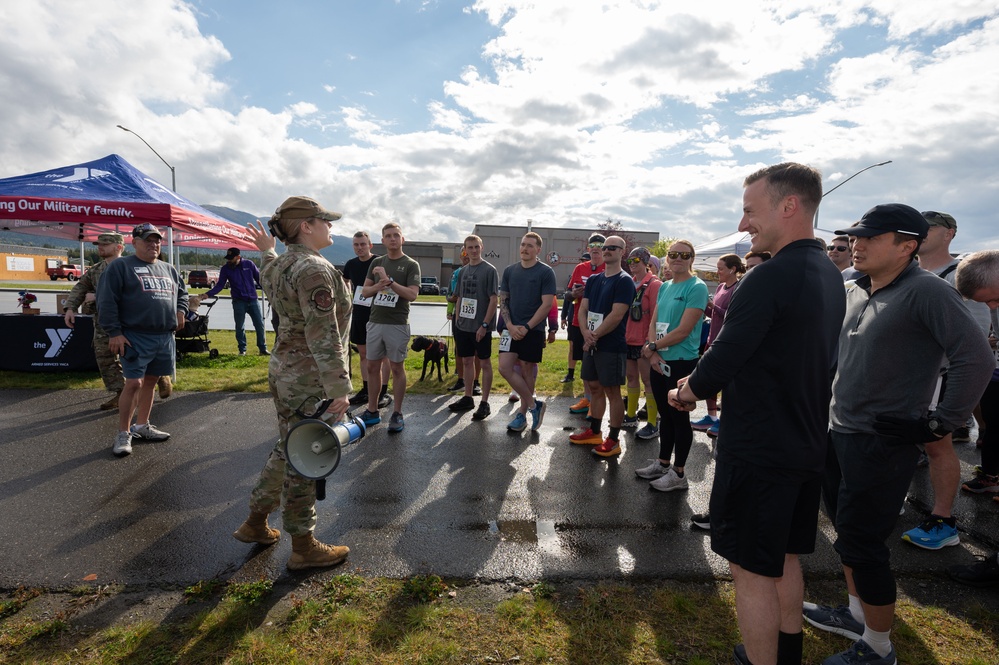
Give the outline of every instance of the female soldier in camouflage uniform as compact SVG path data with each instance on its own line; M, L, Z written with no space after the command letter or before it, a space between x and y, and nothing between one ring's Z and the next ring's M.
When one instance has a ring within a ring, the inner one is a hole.
M280 439L271 453L250 498L250 516L233 535L239 541L269 545L278 541L281 532L268 526L267 515L284 503L283 527L292 537L292 554L287 565L292 570L337 565L346 559L350 549L318 542L312 535L317 523L315 481L300 476L285 461L283 443L290 426L300 418L294 413L308 398L328 398L333 400L323 419L337 421L347 411L350 386L346 340L351 312L351 296L340 273L318 252L331 244L329 223L340 218L341 214L324 210L316 201L303 197L291 197L280 206L268 223L272 233L286 244L288 250L279 257L274 250L274 239L265 233L262 225L247 227L251 238L262 253L261 284L280 318L281 329L269 363L269 385L277 411Z

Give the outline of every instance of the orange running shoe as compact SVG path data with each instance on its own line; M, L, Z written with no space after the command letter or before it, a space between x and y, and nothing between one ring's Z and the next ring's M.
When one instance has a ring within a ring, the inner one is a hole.
M583 414L587 413L590 407L590 401L584 397L579 400L576 404L572 405L569 409L570 413L577 414Z
M591 428L587 428L586 430L580 433L570 435L569 438L571 443L585 445L595 445L603 443L601 435L593 432Z

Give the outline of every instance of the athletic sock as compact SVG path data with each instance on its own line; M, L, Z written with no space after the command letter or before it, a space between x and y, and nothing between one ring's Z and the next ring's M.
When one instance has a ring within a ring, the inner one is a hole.
M674 465L673 467L674 471L679 478L683 478L684 477L684 473L683 471L679 471Z
M626 414L629 418L635 416L638 410L639 392L639 388L627 388L627 407Z
M777 665L802 665L803 643L803 637L802 632L791 634L779 632L778 637L778 652Z
M566 376L570 379L574 377L574 368L568 368Z
M608 438L609 438L615 441L618 441L619 434L620 428L611 426L610 425L609 430Z
M873 631L870 627L865 625L865 629L862 637L863 641L869 645L877 654L883 658L891 652L892 648L890 637L890 630L885 632Z
M362 382L362 387L360 392L363 394L367 394L368 392L368 384L367 380Z
M849 606L848 604L849 610L854 619L862 624L866 621L862 604L858 596L850 595L848 597Z
M646 421L655 426L658 416L658 407L655 399L652 393L646 393L646 405L648 417Z
M601 431L601 419L592 418L588 418L590 425L590 429L594 434L599 435Z

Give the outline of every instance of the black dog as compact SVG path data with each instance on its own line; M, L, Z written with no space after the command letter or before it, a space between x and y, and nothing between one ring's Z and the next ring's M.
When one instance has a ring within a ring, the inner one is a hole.
M423 371L419 380L423 381L425 377L428 364L431 364L431 377L435 367L437 372L439 381L443 381L441 370L441 363L443 359L444 373L449 373L448 364L448 346L443 340L421 336L417 336L413 340L411 347L413 351L424 351Z

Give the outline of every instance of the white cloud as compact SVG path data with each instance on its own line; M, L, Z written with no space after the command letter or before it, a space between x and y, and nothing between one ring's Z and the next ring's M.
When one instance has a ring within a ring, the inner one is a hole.
M293 192L312 195L347 213L352 224L375 226L392 216L404 220L410 239L458 239L475 223L594 224L610 216L631 225L700 241L726 233L738 222L742 177L764 163L793 158L815 164L829 174L827 188L872 163L892 158L894 164L865 173L823 203L822 219L853 219L873 204L890 199L951 211L960 221L958 243L967 248L998 240L991 217L999 202L999 184L989 174L996 170L999 79L990 75L999 56L998 10L976 1L848 0L835 4L791 0L717 6L617 0L594 3L571 0L480 0L460 11L435 2L398 3L390 10L430 17L445 12L491 22L497 36L481 46L481 60L456 63L454 79L435 82L436 98L401 97L379 84L352 85L337 70L318 67L311 100L289 84L267 110L259 92L248 93L223 68L240 66L241 53L205 33L189 4L156 0L98 0L85 5L40 0L0 5L0 145L5 177L118 152L160 180L166 168L133 137L113 128L119 122L136 131L177 167L178 188L191 199L262 213ZM295 61L296 48L270 52L276 68L300 70L316 63ZM374 56L351 45L351 67L374 66ZM399 114L387 117L361 105L392 104ZM404 132L398 120L414 109L425 117L419 123L407 115ZM378 31L376 13L371 23L347 29Z

